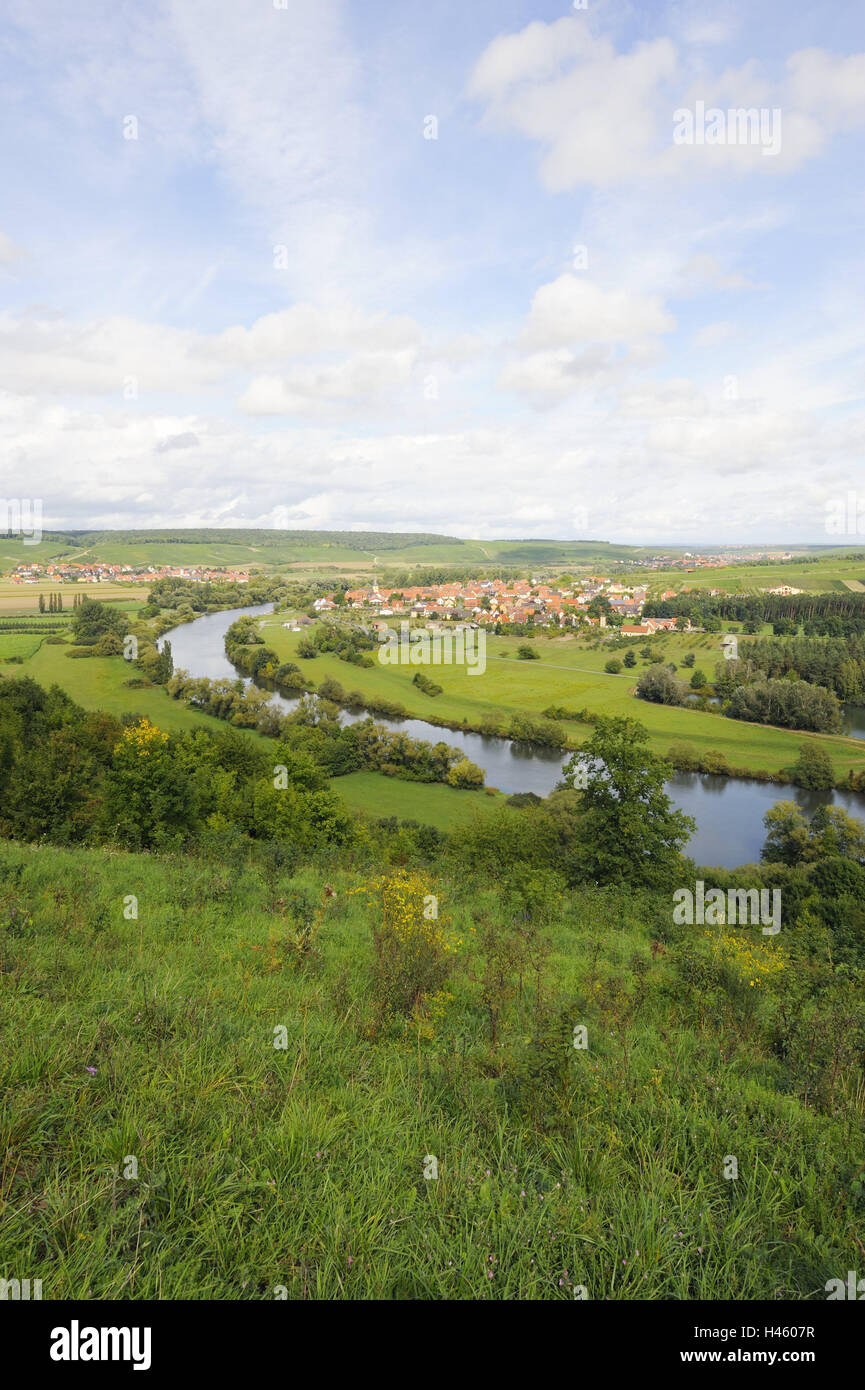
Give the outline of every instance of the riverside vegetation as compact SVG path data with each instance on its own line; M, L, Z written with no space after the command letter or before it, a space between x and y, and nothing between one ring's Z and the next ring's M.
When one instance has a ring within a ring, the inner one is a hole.
M451 836L414 824L351 817L326 783L326 732L300 722L270 744L230 727L165 733L144 719L83 711L61 691L7 678L0 683L0 963L4 1161L0 1181L0 1278L41 1278L45 1298L538 1299L824 1299L826 1281L857 1263L865 1220L865 1017L865 826L830 808L808 821L789 803L769 812L764 862L731 873L699 870L680 853L689 826L662 792L667 770L634 720L600 719L552 798L485 810ZM675 926L671 892L699 875L709 886L781 889L784 930L770 941L753 928Z

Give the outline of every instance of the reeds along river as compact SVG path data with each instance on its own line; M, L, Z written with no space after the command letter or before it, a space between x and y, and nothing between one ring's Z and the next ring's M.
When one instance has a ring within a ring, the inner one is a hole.
M813 792L754 781L677 772L666 786L674 804L695 819L697 827L687 849L699 864L731 867L758 860L765 835L763 816L778 800L795 800L807 815L826 803L839 805L858 817L865 818L865 796L837 791ZM508 793L531 792L544 796L556 787L565 760L559 751L439 727L418 719L391 720L375 716L377 723L432 742L445 742L460 749L485 772L487 784ZM229 626L242 614L260 615L271 611L270 603L208 615L167 632L163 640L171 641L174 665L197 677L236 679L239 673L224 654L224 635ZM298 702L275 693L273 702L289 713ZM363 712L341 711L342 722L351 723L369 716ZM860 721L861 732L865 736L865 722ZM847 717L855 724L855 714Z

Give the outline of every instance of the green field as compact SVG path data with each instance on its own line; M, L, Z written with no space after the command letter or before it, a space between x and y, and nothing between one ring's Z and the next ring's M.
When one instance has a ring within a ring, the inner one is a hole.
M624 562L638 563L659 554L683 557L686 549L708 553L713 547L639 547L594 540L465 539L404 533L281 530L255 529L181 529L122 532L47 533L38 544L25 546L20 538L0 538L0 570L57 559L140 565L252 567L314 566L343 567L348 573L388 568L443 565L476 566L501 565L539 570L570 568L600 570ZM797 584L799 570L807 577L801 587L819 587L823 575L831 581L862 578L863 564L841 560L857 547L802 547L803 552L821 555L816 565L786 564L741 567L742 583L747 587L783 582ZM649 569L645 572L650 581L731 587L718 581L731 570L699 570L693 575L676 568L668 573ZM782 551L768 543L766 549Z
M218 720L193 710L169 697L161 687L130 688L125 683L138 674L135 667L124 661L122 657L94 657L83 659L70 659L65 654L69 647L54 645L43 645L33 658L20 667L14 666L6 668L10 675L31 677L43 686L59 685L81 706L90 710L104 710L116 717L126 714L140 714L167 732L180 731L202 726L202 722L212 729L223 727ZM263 737L251 731L244 731L256 739Z
M440 830L450 830L469 820L478 812L502 803L505 798L499 794L491 795L489 791L471 792L452 788L444 784L425 784L401 780L370 771L363 771L332 779L331 785L352 808L374 818L395 817L431 825Z
M826 1281L860 1264L863 1199L854 1179L864 1163L861 1070L845 1053L840 1069L815 1022L810 1071L778 1055L791 1023L781 1006L800 971L815 971L756 938L753 950L783 965L755 992L720 939L670 937L670 899L611 888L568 891L539 923L551 940L539 987L504 993L494 1044L483 999L483 929L502 930L503 882L443 864L419 886L439 895L442 928L454 945L446 993L426 1022L376 1021L373 878L392 866L309 862L279 871L243 860L61 849L0 843L0 1085L4 1146L0 1183L0 1277L41 1279L43 1299L458 1299L574 1301L576 1285L592 1300L824 1300ZM292 904L325 903L312 948L298 957ZM573 1046L575 1024L587 1026L587 1051ZM130 893L138 899L137 920L123 917ZM737 1182L724 1171L730 1154L737 1159Z
M293 660L316 685L328 677L339 681L347 692L356 689L367 695L401 702L413 717L443 719L458 727L465 721L472 727L488 716L505 726L512 715L524 711L538 717L548 705L635 717L649 730L652 748L665 755L673 742L688 741L702 754L709 751L724 752L731 766L776 772L795 763L801 743L816 738L828 749L839 776L850 768L865 768L865 748L862 741L839 736L807 734L732 720L718 714L652 704L635 698L632 691L643 663L617 676L602 670L611 653L605 646L597 650L571 634L555 637L487 637L487 668L483 674L469 675L466 667L442 665L428 668L377 664L371 670L357 667L326 653L312 659L297 658L297 646L303 635L282 628L285 614L262 619L260 632L282 661ZM678 663L692 649L710 680L720 655L720 637L673 633L660 642L653 638L652 647ZM430 673L444 692L431 699L411 683L417 669ZM567 722L568 739L576 746L588 737L590 726ZM540 654L540 659L526 662L516 658L517 648L528 641Z
M703 568L692 571L679 569L659 570L635 570L629 574L629 581L648 583L651 595L669 589L679 591L685 588L702 591L716 588L730 594L755 594L772 587L787 586L807 592L851 592L844 581L860 582L865 575L865 558L849 559L850 549L827 554L812 562L805 563L795 559L775 564L739 564L717 568Z

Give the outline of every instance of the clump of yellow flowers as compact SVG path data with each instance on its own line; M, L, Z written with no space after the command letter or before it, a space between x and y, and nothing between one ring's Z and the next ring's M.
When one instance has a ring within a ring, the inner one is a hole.
M415 871L400 870L395 873L370 879L357 892L363 893L374 908L372 928L377 960L376 993L381 1014L399 1014L432 1023L440 1016L448 997L443 988L462 940L450 933L439 909L439 899L427 877Z
M139 722L124 729L121 739L122 745L130 752L142 758L149 756L153 751L160 750L169 740L169 736L159 728L151 724L148 719L142 718Z
M787 959L781 947L775 944L759 944L740 934L728 930L718 933L707 931L706 935L714 939L716 955L720 955L725 962L733 966L748 983L749 987L757 988L765 985L780 974L786 967Z

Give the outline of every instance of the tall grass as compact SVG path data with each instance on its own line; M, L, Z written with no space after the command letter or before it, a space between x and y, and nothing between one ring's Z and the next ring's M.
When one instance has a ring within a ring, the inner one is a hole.
M463 944L444 1012L433 1026L374 1027L372 912L364 870L312 864L291 875L266 864L0 845L0 975L3 1155L0 1176L0 1277L42 1278L44 1298L301 1299L572 1299L579 1284L591 1299L824 1299L824 1282L862 1263L863 1209L852 1178L865 1162L861 1091L841 1094L830 1114L806 1108L770 1043L770 994L687 983L665 901L606 890L570 894L554 915L540 1002L527 979L508 1001L498 1047L492 1046L477 983L480 929L503 910L495 885L439 879L437 889L449 929ZM325 881L333 886L309 951L292 950L305 904L323 902ZM571 1033L581 1021L589 1028L589 1049L574 1049ZM738 1158L738 1180L723 1177L727 1155ZM124 918L124 900L135 894L139 918ZM438 1178L423 1177L430 1155L438 1161ZM288 1045L273 1046L280 1025Z

